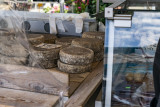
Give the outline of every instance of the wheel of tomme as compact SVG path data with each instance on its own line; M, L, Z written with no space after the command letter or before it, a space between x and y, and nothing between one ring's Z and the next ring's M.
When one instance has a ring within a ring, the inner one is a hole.
M31 54L34 58L38 59L42 59L49 60L58 59L59 57L59 52L61 48L61 45L51 44L47 44L43 43L34 47L33 48L32 50L31 48Z
M82 34L82 38L96 38L101 40L104 41L105 35L105 33L103 32L85 32Z
M6 43L4 43L0 42L0 54L1 54L12 57L28 57L29 53L28 53L27 49L26 49L20 44L10 41L6 41Z
M56 39L55 43L59 45L62 45L63 48L67 47L71 45L73 39L76 39L76 37L62 37L57 39Z
M77 38L79 39L75 39L73 40L71 45L74 46L83 47L91 49L95 52L98 52L102 50L103 48L103 42L100 40L93 38Z
M0 54L0 63L4 64L8 64L19 65L26 65L28 61L28 59L23 57L10 57L3 55Z
M100 51L102 52L94 53L94 60L93 61L95 62L103 60L104 56L104 51Z
M43 68L50 69L48 68L53 68L57 66L57 61L58 59L49 60L41 59L37 59L30 56L29 59L29 66L40 68L40 67Z
M28 34L27 36L28 40L32 45L36 45L40 44L44 42L44 36L41 34Z
M44 38L44 43L54 44L57 37L55 35L51 34L43 34Z
M84 65L92 63L94 55L94 52L90 49L81 47L77 47L71 46L66 48L65 48L61 50L60 51L59 56L60 54L60 60L65 63L67 64L76 65Z
M66 64L62 62L59 60L58 61L58 67L62 72L71 73L80 73L87 72L91 71L92 68L92 64L82 65L72 65Z

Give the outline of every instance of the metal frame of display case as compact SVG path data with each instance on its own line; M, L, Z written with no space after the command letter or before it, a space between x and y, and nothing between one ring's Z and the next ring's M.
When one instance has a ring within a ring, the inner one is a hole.
M104 50L107 56L104 57L108 60L104 60L104 73L105 77L103 77L103 81L105 85L104 87L103 85L103 92L106 94L102 96L105 97L105 105L102 105L106 107L111 107L111 101L112 91L113 73L112 75L113 68L113 64L114 46L114 38L115 36L114 27L127 28L133 27L132 26L132 13L138 9L130 10L126 8L124 9L114 9L117 7L127 1L128 3L133 5L137 3L137 4L140 3L146 2L146 0L107 0L103 0L103 2L108 3L114 3L108 7L105 8L106 27L106 32L107 38L105 38L105 47L108 47ZM157 9L154 10L147 8L143 10L138 10L139 11L159 11L158 8L156 7ZM160 3L160 1L154 0L147 0L147 1L151 3L153 2ZM124 13L122 14L116 14L118 13ZM127 12L130 11L132 12ZM123 12L124 11L126 12Z

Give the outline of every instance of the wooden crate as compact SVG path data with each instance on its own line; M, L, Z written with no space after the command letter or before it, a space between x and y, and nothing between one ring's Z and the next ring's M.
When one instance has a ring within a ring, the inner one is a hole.
M63 95L69 97L73 94L73 93L78 87L85 79L90 73L90 72L83 73L79 74L71 74L62 72L57 69L57 68L45 70L43 69L34 68L21 66L13 65L0 64L0 87L15 89L27 91L39 92L40 93L58 95L62 91L64 91ZM93 69L94 69L99 62L97 62L93 64ZM48 71L50 72L47 72Z

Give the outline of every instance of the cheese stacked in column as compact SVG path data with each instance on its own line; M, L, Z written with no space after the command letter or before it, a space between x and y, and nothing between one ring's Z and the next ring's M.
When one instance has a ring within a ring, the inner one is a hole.
M40 44L34 47L33 48L31 51L31 53L29 59L29 65L31 66L40 67L49 68L53 68L57 66L57 61L59 58L59 52L62 46L61 45L51 44L41 43L43 44Z
M58 62L58 67L61 71L69 73L80 73L87 72L91 71L91 67L94 55L94 52L90 49L81 47L77 47L72 46L65 48L61 50L60 51L60 60Z
M99 40L100 39L90 38L80 38L78 39L74 39L72 42L72 46L83 47L88 48L94 51L94 59L95 63L97 61L99 61L103 59L103 54L104 46L103 48L104 44L103 46L103 41Z
M25 41L20 41L19 42L18 37L14 36L16 35L12 33L8 33L7 31L0 31L0 63L7 64L23 65L26 65L28 61L27 61L28 59L27 58L29 54L27 50L24 46L22 46L20 42L24 42ZM25 42L27 42L26 40Z
M55 43L59 45L62 45L62 48L65 48L71 45L72 41L73 40L77 38L75 37L63 37L56 39Z
M98 39L103 41L103 44L104 44L105 34L104 32L85 32L83 33L82 38L95 38L95 39ZM96 55L94 56L94 61L99 61L99 60L102 60L104 56L104 48L101 51L93 53ZM103 47L105 47L103 46Z

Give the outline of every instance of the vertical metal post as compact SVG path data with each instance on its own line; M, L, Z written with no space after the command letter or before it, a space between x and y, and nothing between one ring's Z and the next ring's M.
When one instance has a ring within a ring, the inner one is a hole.
M64 0L60 0L60 13L64 13Z
M99 6L100 2L99 4L100 0L97 0L96 3L96 13L99 13Z

